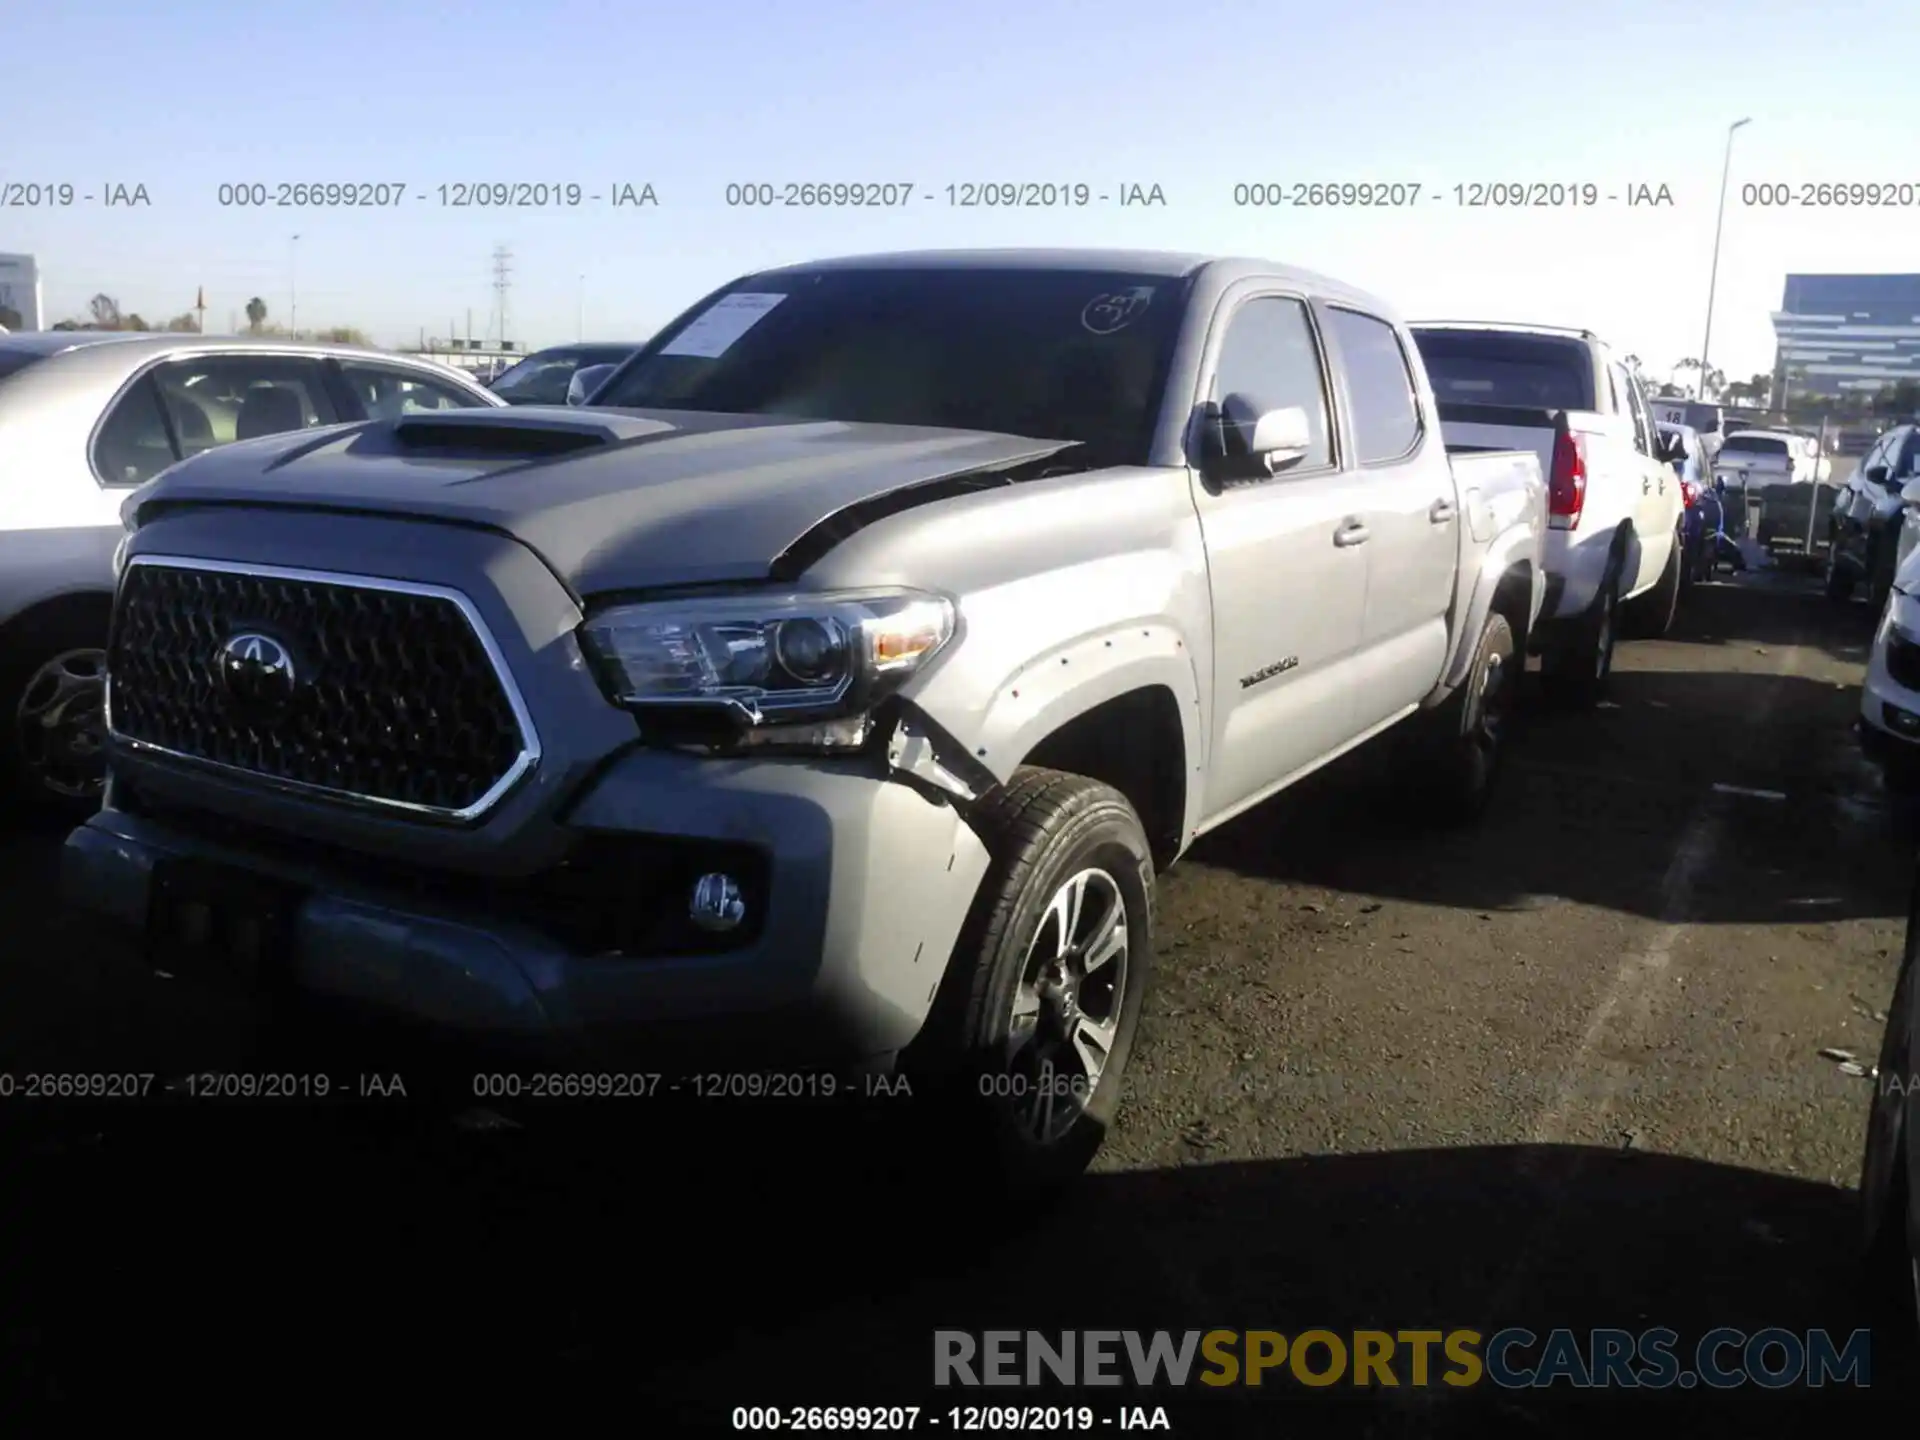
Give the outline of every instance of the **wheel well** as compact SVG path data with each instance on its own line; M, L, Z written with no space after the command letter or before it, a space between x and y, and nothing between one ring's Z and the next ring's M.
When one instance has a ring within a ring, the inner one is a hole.
M1154 685L1128 692L1080 714L1040 741L1021 763L1079 774L1112 786L1127 798L1141 818L1158 868L1165 869L1179 852L1184 833L1186 796L1186 745L1179 704L1170 688Z
M0 623L0 657L12 655L36 634L56 625L98 623L101 646L105 646L112 614L113 596L108 591L85 591L59 595L37 602Z
M1515 654L1522 657L1528 654L1532 593L1532 565L1522 560L1510 567L1501 577L1490 604L1490 611L1506 618L1514 635Z

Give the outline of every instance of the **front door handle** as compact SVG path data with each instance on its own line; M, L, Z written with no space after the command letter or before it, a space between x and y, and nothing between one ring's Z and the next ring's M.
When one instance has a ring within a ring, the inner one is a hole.
M1339 547L1349 547L1363 543L1370 538L1370 531L1364 522L1356 518L1348 518L1334 536L1334 544Z
M1651 487L1651 481L1647 478L1643 476L1642 487L1643 494L1650 493Z
M1452 520L1457 512L1457 508L1452 501L1443 498L1434 502L1429 512L1430 521L1435 524L1442 524Z

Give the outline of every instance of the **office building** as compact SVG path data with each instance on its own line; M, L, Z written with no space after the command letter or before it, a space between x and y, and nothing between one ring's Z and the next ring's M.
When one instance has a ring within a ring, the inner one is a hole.
M1905 380L1920 382L1920 274L1828 274L1787 276L1781 309L1771 317L1778 341L1773 388L1776 404L1785 389L1797 400L1816 395L1837 396L1856 391L1872 393Z

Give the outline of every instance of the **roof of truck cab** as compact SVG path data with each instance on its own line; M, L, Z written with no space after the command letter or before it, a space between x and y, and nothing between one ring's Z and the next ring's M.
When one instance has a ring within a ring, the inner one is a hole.
M1254 257L1210 255L1204 253L1096 248L1017 248L902 251L828 258L772 268L755 273L762 276L807 274L825 271L879 269L995 269L1030 270L1043 269L1186 278L1203 269L1212 269L1218 282L1229 283L1244 278L1273 278L1323 296L1388 308L1380 298L1322 274Z

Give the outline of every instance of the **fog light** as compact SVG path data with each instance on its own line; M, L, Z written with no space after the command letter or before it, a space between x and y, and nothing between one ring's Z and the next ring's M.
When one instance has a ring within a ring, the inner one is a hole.
M733 877L720 873L709 873L701 877L693 888L689 911L691 920L702 929L714 932L729 931L739 926L745 918L746 906L741 887Z
M1883 702L1882 707L1883 719L1888 728L1901 735L1912 737L1920 734L1920 716L1902 708Z

